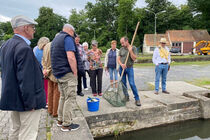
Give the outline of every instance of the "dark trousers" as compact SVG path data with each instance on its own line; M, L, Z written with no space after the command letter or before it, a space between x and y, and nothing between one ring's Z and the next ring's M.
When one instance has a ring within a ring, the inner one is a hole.
M78 73L78 77L76 78L78 78L77 91L78 94L82 92L82 77L83 77L85 76L83 76L79 74ZM85 77L85 78L86 78L87 77Z
M85 74L83 78L83 87L86 88L87 88L87 84L86 71L88 74L90 78L89 70L85 70Z
M89 69L90 75L90 80L92 91L92 93L102 93L102 81L103 69L101 68L102 69L90 70ZM97 86L96 84L96 77L97 79ZM97 90L96 88L97 87Z

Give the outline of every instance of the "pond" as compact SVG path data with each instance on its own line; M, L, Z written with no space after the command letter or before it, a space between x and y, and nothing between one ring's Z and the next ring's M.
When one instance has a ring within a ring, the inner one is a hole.
M210 139L210 120L190 120L192 121L181 122L173 124L166 125L164 126L160 126L152 128L149 128L141 130L130 132L125 133L117 137L111 136L113 137L109 137L99 138L95 140L178 140L183 139L192 140L196 140L205 139L209 138Z

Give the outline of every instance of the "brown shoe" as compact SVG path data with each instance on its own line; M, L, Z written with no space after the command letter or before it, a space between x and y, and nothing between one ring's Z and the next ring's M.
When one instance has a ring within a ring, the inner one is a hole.
M63 122L58 120L57 122L57 126L60 127L61 127Z
M167 91L162 91L162 93L169 94L171 94Z
M155 91L154 94L158 95L159 94L158 91Z
M136 106L141 106L141 104L140 100L136 100L135 102Z

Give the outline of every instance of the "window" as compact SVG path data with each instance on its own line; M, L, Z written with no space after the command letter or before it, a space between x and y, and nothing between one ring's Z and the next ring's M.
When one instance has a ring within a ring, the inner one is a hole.
M175 46L175 43L172 43L172 46Z
M154 51L155 47L150 47L150 51Z
M181 42L175 42L177 43L172 43L172 47L173 46L181 47Z

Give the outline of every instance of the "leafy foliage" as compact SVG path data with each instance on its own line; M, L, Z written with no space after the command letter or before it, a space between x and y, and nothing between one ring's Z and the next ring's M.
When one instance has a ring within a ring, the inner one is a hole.
M86 41L90 44L91 40L96 39L99 43L99 47L105 52L107 48L110 48L110 42L113 40L117 40L119 49L120 45L120 37L124 36L128 36L130 42L131 41L137 22L140 21L140 25L138 31L134 44L136 46L141 49L143 43L144 35L150 33L154 33L155 17L154 12L157 16L157 33L165 33L166 30L176 30L203 29L207 29L210 33L210 11L209 13L210 1L208 0L188 0L188 5L182 5L178 7L174 5L168 0L145 0L147 6L143 8L139 8L135 6L136 0L96 0L95 4L88 2L83 10L78 11L75 9L71 10L69 18L67 19L53 12L53 9L46 7L41 7L39 10L39 17L35 20L39 23L36 28L35 39L32 40L32 46L35 46L39 38L45 36L52 40L57 32L61 31L64 24L68 22L74 26L78 35L80 35L81 43ZM0 40L6 40L12 36L13 32L10 23L6 22L7 23L0 23Z
M63 17L54 13L53 14L53 9L46 7L41 7L39 10L39 16L36 20L38 24L38 26L36 28L35 38L32 41L32 45L30 46L35 46L39 39L40 38L44 36L49 38L50 40L54 40L53 39L56 34L57 33L61 31L63 26L67 21L68 20Z

